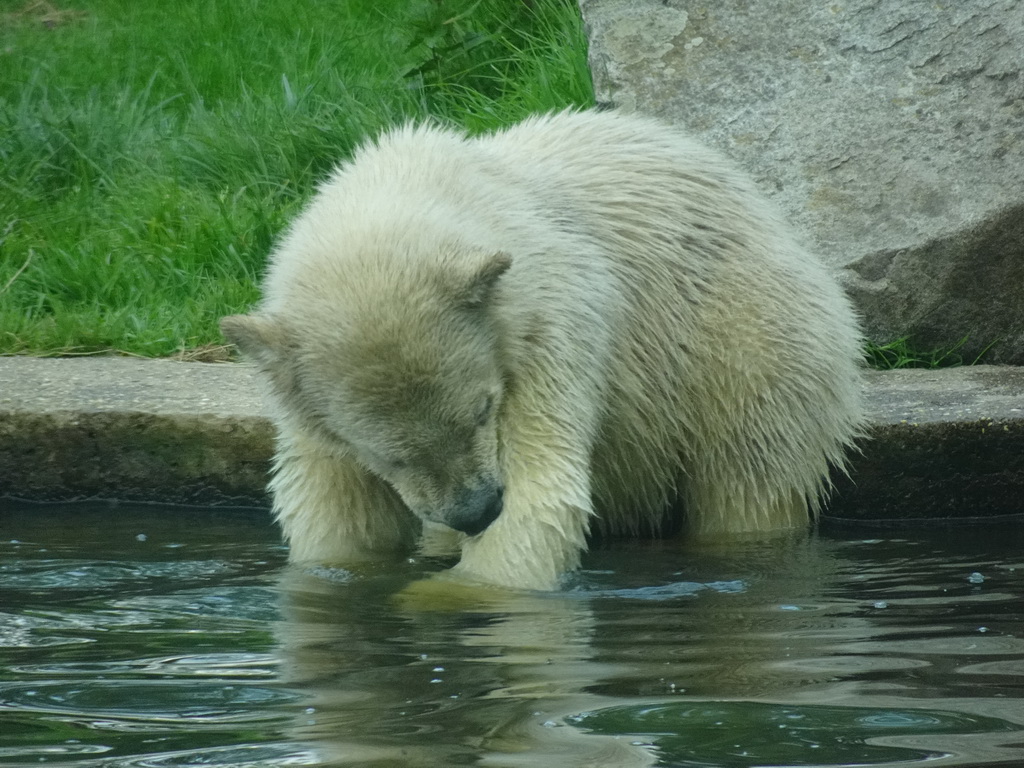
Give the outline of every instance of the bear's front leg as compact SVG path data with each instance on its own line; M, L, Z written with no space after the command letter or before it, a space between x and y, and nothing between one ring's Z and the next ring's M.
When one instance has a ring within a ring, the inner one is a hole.
M579 566L581 553L586 549L586 538L592 513L589 456L590 439L579 423L559 429L556 422L537 415L534 419L519 418L516 422L502 425L502 468L505 485L503 511L483 533L464 541L461 561L452 569L452 576L517 589L552 590L557 588L562 577Z
M500 517L483 533L464 542L461 561L452 569L451 574L462 579L516 589L549 591L558 588L562 577L579 566L581 553L586 547L588 508L571 502L553 502L550 498L540 502L534 494L507 492L505 509Z
M289 557L292 562L310 562L341 565L373 559L382 553L411 547L419 533L419 523L391 487L333 448L305 435L282 433L279 438L272 479L269 486L273 496L274 511L290 548Z
M599 303L580 300L566 304L578 309L531 321L533 327L542 327L544 332L522 338L519 347L508 349L510 376L497 419L498 461L504 491L502 511L486 530L464 541L461 560L452 570L452 576L515 589L556 590L563 576L579 567L593 513L591 466L593 447L599 435L606 383L603 378L609 349L609 311L602 315L594 314ZM584 340L579 333L579 327L587 328Z

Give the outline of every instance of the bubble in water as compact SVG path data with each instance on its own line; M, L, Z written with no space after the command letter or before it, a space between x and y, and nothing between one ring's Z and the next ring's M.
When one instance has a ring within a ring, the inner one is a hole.
M888 603L885 601L876 601L873 605L874 608L879 609L884 609L888 607Z
M984 583L985 579L984 575L979 572L974 572L970 574L967 580L973 584L977 584Z
M147 539L147 535L143 533L139 533L135 537L137 541L141 542L145 542Z

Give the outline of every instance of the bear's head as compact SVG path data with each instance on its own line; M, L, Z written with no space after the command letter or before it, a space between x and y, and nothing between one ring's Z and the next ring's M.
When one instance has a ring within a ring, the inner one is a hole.
M497 282L512 262L504 253L453 260L425 271L405 264L401 270L375 268L371 274L350 271L301 281L302 289L289 296L279 292L271 306L255 314L226 317L221 322L222 332L258 367L276 406L281 427L310 433L390 484L411 510L424 520L441 523L472 536L485 530L501 512L504 489L498 463L498 416L505 384L492 299Z

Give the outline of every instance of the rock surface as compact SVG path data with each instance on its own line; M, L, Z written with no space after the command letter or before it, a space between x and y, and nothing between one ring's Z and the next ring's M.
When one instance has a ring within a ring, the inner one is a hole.
M244 365L189 363L121 358L51 359L0 356L0 496L51 501L93 499L237 506L266 506L265 484L273 450L272 427L263 414L250 367ZM939 371L870 372L868 376L869 438L862 454L851 457L851 480L837 473L829 514L835 517L862 520L983 517L1024 513L1024 368L981 366Z
M1024 5L1020 0L963 0L949 4L926 0L850 0L835 3L663 0L579 0L589 34L591 66L599 101L656 114L684 126L744 165L825 258L842 270L847 288L864 314L869 337L881 342L908 335L921 347L948 346L968 337L960 352L968 362L994 342L984 361L1024 363Z

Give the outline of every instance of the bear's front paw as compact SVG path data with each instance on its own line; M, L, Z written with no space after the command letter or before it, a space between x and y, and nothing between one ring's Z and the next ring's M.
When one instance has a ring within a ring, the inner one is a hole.
M439 572L427 578L412 581L392 598L400 608L413 611L473 612L502 610L507 604L522 595L522 591L464 578L457 568Z

